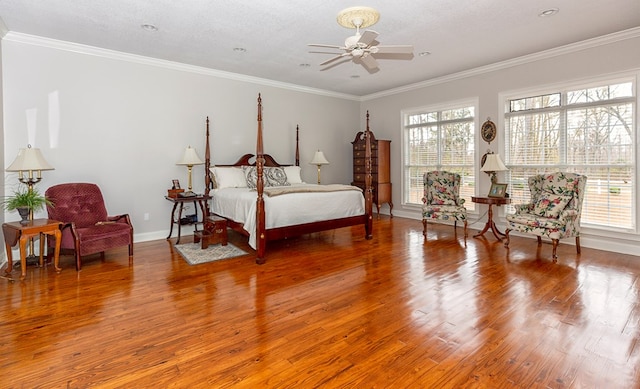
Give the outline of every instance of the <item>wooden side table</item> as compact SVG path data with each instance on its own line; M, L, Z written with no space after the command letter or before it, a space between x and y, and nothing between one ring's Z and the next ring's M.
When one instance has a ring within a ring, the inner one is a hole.
M480 204L486 204L489 206L488 211L488 218L483 230L479 233L473 236L474 238L476 237L483 236L490 228L497 240L501 241L505 234L498 230L493 219L493 211L492 209L493 205L501 206L502 205L510 204L511 201L510 198L496 197L472 197L472 202Z
M9 222L2 225L8 261L7 268L4 273L9 275L13 269L12 247L19 243L20 249L21 275L19 280L24 280L26 276L26 251L28 239L36 236L40 236L40 250L39 265L43 267L43 256L45 247L43 235L54 236L55 240L54 265L56 272L60 272L59 263L59 258L61 238L61 233L60 229L63 223L59 221L47 219L35 219L23 224L20 222Z
M195 231L198 231L197 224L202 222L197 222L198 204L204 217L206 214L204 202L212 198L210 197L212 196L198 195L197 196L185 197L173 197L165 196L165 199L173 203L171 218L170 231L167 240L171 238L174 224L178 224L178 232L176 244L179 244L181 236L181 222L184 203L192 202L194 205L196 217L196 221L187 224L195 224ZM178 213L177 218L175 217L176 209L178 209Z

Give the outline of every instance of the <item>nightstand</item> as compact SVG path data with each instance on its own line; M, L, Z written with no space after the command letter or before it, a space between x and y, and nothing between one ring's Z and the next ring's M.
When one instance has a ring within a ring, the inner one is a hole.
M171 238L174 224L178 225L176 244L179 244L181 236L182 215L184 204L191 202L194 206L196 220L183 223L189 225L195 225L195 230L198 231L197 225L202 222L198 220L198 206L199 206L203 216L206 215L205 206L205 202L212 198L211 196L201 195L195 195L197 196L183 197L173 197L165 196L165 199L173 203L173 209L172 207L170 230L167 240ZM178 214L176 219L176 211L178 208Z

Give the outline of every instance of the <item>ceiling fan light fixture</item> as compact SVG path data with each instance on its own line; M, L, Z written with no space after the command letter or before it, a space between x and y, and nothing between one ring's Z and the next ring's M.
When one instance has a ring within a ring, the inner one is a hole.
M373 74L379 70L377 61L374 55L379 53L390 54L384 59L394 59L393 56L398 55L403 56L399 59L411 59L413 56L413 45L382 45L376 40L379 34L375 31L369 30L365 30L360 34L361 28L365 28L377 22L379 18L379 13L374 9L367 7L351 7L340 12L337 19L339 24L348 28L356 28L356 33L352 36L346 38L343 46L324 44L308 44L309 46L327 48L341 51L339 53L335 53L333 57L321 63L320 66L324 66L333 63L330 67L347 61L333 62L345 58L346 60L351 59L354 63L362 65L369 73Z
M355 35L353 36L349 36L349 37L345 39L345 47L350 49L353 48L358 47L358 42L360 38L361 35Z
M339 12L337 19L338 24L344 27L353 29L356 28L365 28L375 24L378 22L380 15L378 11L370 7L360 6L346 8ZM357 25L356 26L356 22L361 24Z
M362 57L365 52L364 50L358 47L352 50L351 53L353 57Z

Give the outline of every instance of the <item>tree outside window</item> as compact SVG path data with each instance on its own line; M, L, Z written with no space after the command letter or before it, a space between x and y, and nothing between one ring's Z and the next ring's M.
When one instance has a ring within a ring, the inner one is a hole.
M605 83L601 85L567 89L536 96L519 97L508 100L508 111L505 115L505 137L506 141L505 162L510 169L507 175L513 204L527 202L529 198L527 178L535 174L556 171L573 172L586 175L588 179L582 214L582 223L589 226L627 230L634 229L636 224L634 199L636 195L634 182L635 172L634 109L636 102L634 81Z

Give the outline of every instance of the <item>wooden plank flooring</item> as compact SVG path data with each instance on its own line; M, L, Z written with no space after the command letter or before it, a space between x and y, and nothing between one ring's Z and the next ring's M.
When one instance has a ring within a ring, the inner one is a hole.
M366 241L361 227L345 228L269 244L266 265L256 265L251 255L195 266L188 265L166 240L136 244L134 263L129 263L125 248L108 252L103 263L98 256L85 258L82 271L76 273L72 256L61 257L62 271L58 276L50 265L45 268L29 267L25 282L0 280L0 388L224 388L228 387L255 388L633 388L640 387L640 302L639 291L640 257L583 248L579 257L572 245L560 244L558 263L551 262L551 245L546 243L539 248L533 239L513 237L509 251L491 236L466 240L450 226L430 224L428 243L423 242L421 221L384 217L374 222L374 240ZM246 239L230 231L230 241L247 251Z

